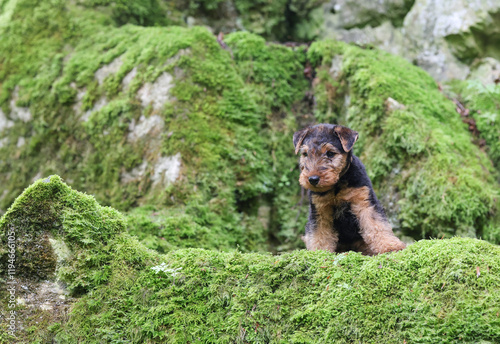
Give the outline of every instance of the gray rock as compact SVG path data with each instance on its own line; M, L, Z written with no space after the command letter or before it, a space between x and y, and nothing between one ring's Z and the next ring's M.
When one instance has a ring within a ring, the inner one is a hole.
M0 110L0 133L7 129L11 128L14 124L14 122L9 120L1 109Z
M135 67L123 78L122 83L122 87L124 90L128 90L130 86L130 84L137 74L137 67Z
M500 0L415 0L409 11L412 1L394 0L367 1L357 0L333 0L325 6L325 26L322 36L360 44L372 44L391 53L399 55L423 68L439 81L454 79L465 79L470 71L469 65L477 58L491 57L500 60Z
M356 27L377 26L386 21L392 22L399 26L402 22L407 12L410 10L413 0L378 0L374 1L358 0L332 0L325 5L326 14L325 19L325 25L332 28L343 29L348 29Z
M179 176L180 172L181 164L181 155L182 154L178 153L173 156L165 157L160 157L157 161L154 167L154 173L152 177L153 185L154 186L158 184L163 184L167 185L172 183L176 181Z
M472 67L471 73L469 74L468 79L474 79L480 81L484 86L496 84L500 81L500 61L492 58L485 58L476 62Z
M174 85L173 80L173 76L168 73L164 72L156 79L154 83L149 82L145 84L139 89L138 94L140 100L143 106L145 107L151 104L154 110L160 110L163 106L170 98L169 91Z
M145 116L141 116L138 124L135 124L135 121L132 121L129 127L130 132L126 138L131 142L135 142L147 136L150 137L154 137L158 136L161 132L164 126L164 120L158 115L153 115L147 118Z
M18 137L17 145L16 143L17 148L19 148L25 145L26 141L26 139L25 138L21 136L22 137Z
M400 103L394 99L390 97L388 97L385 102L385 103L387 110L391 112L394 111L398 110L402 110L406 108L406 106Z
M119 56L118 58L114 59L110 64L102 66L102 67L98 69L95 73L95 77L100 85L103 83L105 78L112 74L114 74L118 72L118 71L121 67L123 63L123 62Z
M324 38L330 38L339 40L350 43L354 43L360 45L373 45L393 54L403 56L411 60L412 56L406 47L408 45L408 41L403 34L401 28L396 28L388 21L387 21L376 27L353 28L349 30L341 29L324 32Z
M336 55L338 56L334 56L332 60L332 64L329 71L333 78L337 80L338 79L339 79L341 74L343 62L343 56L341 55Z
M32 115L28 107L18 107L16 104L19 98L19 86L16 86L13 93L10 103L11 111L10 117L15 120L20 120L26 123L30 121L32 119Z
M123 172L121 175L121 182L126 184L127 183L138 181L142 180L145 175L146 170L148 165L146 161L145 161L138 166L134 168L129 172Z
M57 267L59 267L64 263L71 258L71 251L64 241L64 240L59 239L49 238L49 241L55 254L57 258Z
M0 139L0 148L2 148L8 144L9 142L9 138L7 137L3 137L5 138Z
M77 91L76 98L76 102L72 107L75 112L77 115L81 115L82 112L83 98L86 92L86 88L80 89L79 90L76 84L77 83L72 82L71 84L70 82L70 87L71 87Z
M406 17L404 23L405 34L418 52L417 63L439 80L447 80L452 78L463 79L469 74L469 65L475 57L487 56L491 53L495 54L494 47L486 48L486 46L495 46L494 41L500 42L500 2L495 0L454 0L450 1L430 0L416 0L415 4Z

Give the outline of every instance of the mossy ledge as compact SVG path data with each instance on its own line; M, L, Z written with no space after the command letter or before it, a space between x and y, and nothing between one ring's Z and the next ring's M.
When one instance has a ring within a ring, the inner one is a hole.
M365 164L378 194L389 214L397 233L414 239L460 236L478 237L500 244L499 186L491 159L498 158L496 127L490 126L492 118L477 124L487 140L489 157L471 142L471 136L455 111L453 102L443 97L431 76L404 60L373 49L362 48L331 41L319 41L307 46L290 47L266 42L264 38L248 32L234 32L218 40L206 27L143 27L130 24L116 27L109 11L97 10L93 5L112 5L115 1L86 1L82 2L17 0L8 21L4 18L0 48L0 122L4 123L0 133L0 215L29 184L43 175L60 174L75 188L92 194L102 204L128 213L127 229L149 247L163 253L175 249L192 247L249 252L273 250L280 252L303 247L299 237L305 225L307 205L300 196L299 173L291 142L293 131L308 124L323 122L346 124L361 133L354 151ZM147 93L156 88L162 96Z
M210 251L201 249L181 249L162 255L147 249L125 231L124 219L116 210L98 205L92 197L72 190L56 175L38 181L24 192L0 220L1 266L5 268L7 231L14 230L16 234L18 277L35 275L36 266L29 263L33 259L46 259L51 262L40 277L63 280L77 298L67 321L18 333L17 342L37 342L54 340L59 343L258 343L353 343L452 343L473 342L494 343L500 340L500 247L481 240L465 238L454 238L446 240L422 240L399 252L370 257L354 253L336 255L325 252L312 252L300 250L277 256L270 254ZM54 249L44 244L47 237L64 241L71 253L64 260L54 258ZM6 315L6 297L2 297L2 316ZM48 254L40 258L40 242ZM9 339L2 324L0 338ZM22 315L26 306L18 305L16 310ZM7 278L6 271L1 270L2 277Z

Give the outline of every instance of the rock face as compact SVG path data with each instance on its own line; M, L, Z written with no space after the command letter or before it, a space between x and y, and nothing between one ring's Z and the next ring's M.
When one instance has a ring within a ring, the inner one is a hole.
M415 0L391 0L369 1L347 0L330 0L324 7L328 14L327 19L327 27L339 29L347 29L364 27L366 26L375 27L387 21L394 23L395 26L401 26L402 20L408 12L413 4Z
M500 61L492 58L484 58L473 65L471 72L468 77L469 80L475 80L479 81L482 85L486 87L500 83Z
M473 60L489 57L499 59L500 52L497 48L500 42L500 5L497 1L479 0L470 1L460 0L447 1L431 0L369 2L353 0L349 1L332 1L325 8L325 25L324 36L338 38L345 41L363 44L373 44L387 51L401 55L420 66L438 80L465 79L469 73L469 67Z

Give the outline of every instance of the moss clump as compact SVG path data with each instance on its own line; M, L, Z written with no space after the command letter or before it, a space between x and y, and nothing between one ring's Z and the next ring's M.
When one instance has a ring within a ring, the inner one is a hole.
M322 343L326 342L349 343L359 341L366 343L408 342L419 343L438 342L448 343L476 341L480 340L494 342L499 338L500 284L499 247L473 239L454 239L437 241L422 241L399 253L369 258L359 254L337 255L321 252L298 251L276 257L259 254L223 253L194 249L174 251L161 258L162 263L137 272L132 281L123 280L119 273L113 274L109 285L86 295L75 306L69 321L56 336L63 344L92 338L109 342L126 339L136 343L146 342L161 343L211 342L230 343L240 341L278 343Z
M483 152L471 142L471 137L456 111L453 103L440 93L434 80L423 71L400 58L379 51L361 48L341 43L325 41L312 44L307 55L318 68L318 77L315 89L318 101L318 111L327 119L345 124L361 132L356 154L360 155L380 195L391 195L385 202L404 233L416 237L450 237L454 235L482 237L493 242L500 242L500 227L495 219L499 189L492 163ZM340 98L345 102L335 102Z
M15 277L24 277L32 280L53 278L57 275L74 292L83 292L102 283L106 283L109 273L108 266L113 256L113 248L125 235L125 224L123 216L112 208L100 206L93 197L73 191L56 175L38 181L28 188L24 192L0 220L1 262L1 275L6 276L8 255L6 250L9 232L15 239L16 258L15 263ZM65 244L66 255L58 259L56 249L49 239L54 239Z
M99 206L92 197L72 190L55 175L37 182L26 190L0 220L0 230L3 267L6 247L5 236L10 227L16 226L18 238L29 235L54 237L66 243L71 252L70 258L58 262L57 273L79 297L75 301L67 322L45 323L18 334L30 342L36 342L38 329L47 341L53 339L60 343L129 341L135 343L151 342L174 343L219 341L223 344L240 340L248 341L300 343L333 341L343 343L358 341L369 343L407 342L424 343L438 340L447 343L479 340L495 342L500 336L500 321L497 314L500 310L500 248L481 240L462 238L443 240L420 241L400 252L369 257L354 253L336 255L322 251L312 252L302 250L277 256L267 254L211 251L199 249L174 250L164 256L149 250L125 233L123 217L113 209ZM25 242L36 256L38 241ZM17 306L21 316L24 308Z
M4 289L1 293L2 298L1 317L6 318L11 310L16 311L17 326L15 342L20 343L50 342L60 327L59 321L65 320L64 312L68 307L68 302L59 300L57 305L53 301L53 308L42 310L40 306L44 300L37 303L36 298L42 294L53 297L46 291L41 293L41 285L50 281L58 280L74 295L80 295L94 289L99 285L106 285L112 272L121 267L140 269L157 262L155 254L142 246L125 232L125 222L123 216L112 208L100 206L91 196L71 190L58 176L51 176L36 182L24 191L5 214L0 219L0 278L16 288L16 298L24 301L12 308L8 305L9 293ZM0 338L6 342L12 342L9 334L4 322L0 331ZM8 245L13 237L15 257L13 264ZM13 272L7 270L9 262L14 265Z

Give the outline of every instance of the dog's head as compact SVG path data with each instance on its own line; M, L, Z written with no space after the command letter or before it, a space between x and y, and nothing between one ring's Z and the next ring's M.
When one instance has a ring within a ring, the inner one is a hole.
M315 192L324 192L329 190L334 186L349 167L352 148L358 138L358 133L344 126L327 124L319 124L314 126L305 128L295 133L293 139L296 154L300 153L300 161L299 161L301 172L299 180L300 184L305 188Z

